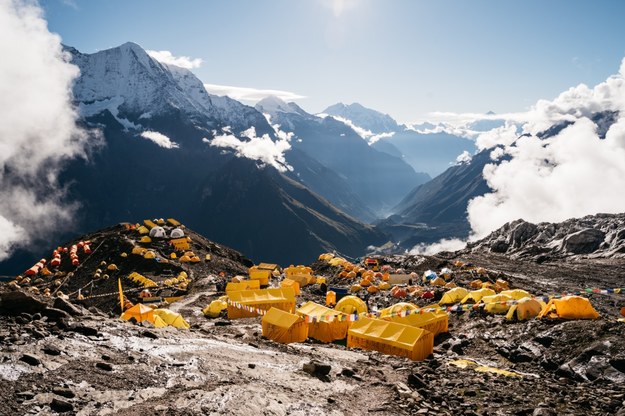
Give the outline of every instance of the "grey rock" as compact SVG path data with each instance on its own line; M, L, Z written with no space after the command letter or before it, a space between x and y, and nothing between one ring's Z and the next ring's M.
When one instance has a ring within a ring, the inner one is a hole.
M491 252L498 253L505 253L511 245L505 240L503 239L497 239L492 243L490 248Z
M52 390L52 393L67 398L73 398L76 396L74 392L71 389L62 387L57 387Z
M41 310L42 315L47 317L49 320L58 322L64 319L67 320L67 319L71 319L71 316L66 312L62 310L54 308L45 308L42 312Z
M37 366L41 364L41 362L39 358L33 355L27 354L23 354L21 358L20 357L20 361L24 362L32 366Z
M427 388L428 384L422 379L420 375L414 373L410 373L407 380L408 385L409 385L416 388Z
M568 252L575 254L584 254L591 253L599 248L599 247L605 238L605 233L600 230L592 228L588 228L569 235L563 240L563 248Z
M73 406L70 402L63 400L55 398L53 398L51 403L50 404L51 409L56 412L61 413L69 412L73 410Z
M95 366L100 369L104 370L105 371L112 371L113 369L112 365L108 363L102 362L97 362Z
M97 329L84 325L73 325L68 328L69 331L76 332L82 334L86 336L97 336L99 333Z
M61 354L61 350L56 347L51 345L46 345L48 346L44 346L42 349L43 352L48 355L57 356Z
M34 398L35 397L35 393L29 390L30 391L23 391L16 393L16 396L25 400L30 400Z
M158 335L157 334L153 332L148 330L144 330L141 334L142 336L153 339L158 339Z
M330 373L331 369L330 365L319 362L315 360L311 360L311 361L303 365L303 370L309 374L317 376L326 376Z
M534 416L556 416L557 414L556 412L548 408L543 407L539 407L535 409L534 410L532 414Z
M0 293L0 315L18 315L24 312L31 314L34 314L42 311L46 308L46 304L26 293L21 291L8 292Z
M527 222L523 221L513 228L510 234L510 242L512 247L516 248L520 247L538 233L538 227L534 224Z
M67 300L57 297L54 302L53 305L54 308L62 310L68 313L73 316L82 316L85 314L84 311Z

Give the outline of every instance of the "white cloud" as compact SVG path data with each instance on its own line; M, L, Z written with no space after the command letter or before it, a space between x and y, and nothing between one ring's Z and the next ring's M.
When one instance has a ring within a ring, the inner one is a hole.
M76 126L77 115L71 104L71 85L79 72L77 67L67 63L69 57L63 52L59 36L49 32L40 7L33 1L1 0L0 5L0 85L0 196L0 260L7 258L16 247L28 248L35 241L44 239L71 223L77 206L64 202L64 191L58 184L58 174L64 162L71 158L83 155L88 136Z
M479 137L478 142L483 148L495 144L503 145L503 151L491 152L491 157L499 158L505 154L511 159L497 164L490 164L485 167L483 174L493 192L471 200L468 207L469 220L476 237L482 237L507 222L521 218L531 222L558 222L570 218L599 213L616 213L625 211L625 104L625 59L619 73L593 88L582 85L569 89L552 101L541 100L529 111L522 129L527 135L516 138L506 127ZM589 119L593 114L607 111L619 111L618 121L609 128L604 139L599 138L596 125ZM550 138L539 139L536 134L564 120L575 122Z
M504 126L479 134L476 139L476 144L479 150L487 149L499 145L503 145L507 146L512 144L518 137L518 125L507 122Z
M426 244L422 243L412 248L409 252L409 254L416 255L432 255L444 251L455 251L463 249L466 245L467 242L459 239L443 239L438 242L431 244Z
M231 133L228 133L214 137L213 140L203 139L204 142L209 142L211 146L219 147L234 150L237 157L243 157L261 162L264 165L268 165L272 166L281 172L294 169L287 162L285 156L285 152L291 148L290 141L292 137L292 133L283 133L277 134L279 140L273 141L269 135L265 134L258 138L254 127L253 126L239 134L242 138L238 138ZM274 129L279 129L274 125Z
M171 52L166 50L160 51L150 50L146 50L149 56L161 62L166 64L173 65L183 68L189 69L199 68L204 61L200 58L191 58L187 56L174 56Z
M471 153L468 151L466 150L461 153L461 154L457 156L456 160L456 164L460 164L467 163L471 161L472 157Z
M170 138L158 132L152 131L145 131L140 134L140 136L146 139L150 140L159 146L168 149L179 148L179 145L171 140Z
M226 96L240 101L253 102L255 103L269 96L275 96L285 101L292 101L305 98L307 97L292 92L279 90L250 88L211 84L204 84L205 89L211 94L222 96Z

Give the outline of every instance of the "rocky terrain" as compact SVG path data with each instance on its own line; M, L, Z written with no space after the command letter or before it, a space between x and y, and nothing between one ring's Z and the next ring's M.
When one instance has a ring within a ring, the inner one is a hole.
M243 256L185 229L191 240L190 249L203 260L193 263L173 259L165 242L141 243L137 228L119 225L89 235L68 244L90 240L93 252L72 269L64 256L59 270L67 279L58 286L54 275L17 287L4 283L0 291L0 414L157 415L233 414L248 415L412 415L530 415L625 414L625 324L618 321L625 300L620 293L591 293L587 295L600 316L597 320L552 320L506 321L503 316L484 314L480 309L449 313L449 333L437 336L433 355L422 363L369 351L347 350L343 343L321 344L309 339L306 343L282 345L263 338L259 317L229 321L225 316L209 320L200 311L212 300L222 296L225 283L236 274L244 274L251 263ZM599 251L573 257L562 252L541 263L532 258L491 251L485 241L465 251L428 256L391 256L378 258L382 264L408 273L451 268L451 281L465 287L476 278L492 282L502 279L537 296L579 292L589 288L619 288L625 273L625 260L616 253L599 255ZM116 292L117 277L121 277L128 299L137 302L139 286L125 278L133 270L161 284L162 296L185 296L168 306L191 322L190 330L160 329L119 321L119 297ZM417 293L433 292L433 300L416 295L397 300L385 290L371 296L369 304L378 309L400 301L411 301L422 307L438 299L446 289L427 286ZM326 277L330 286L347 286L354 282L339 277L341 269L320 261L311 265L316 275ZM310 300L324 303L324 295L318 284L304 287L297 304ZM183 271L189 276L187 288L162 284ZM103 262L117 266L108 279L93 279ZM153 250L157 256L152 260L131 252L135 246ZM75 292L84 286L85 299L78 300ZM608 224L609 217L597 216L596 223ZM46 287L57 291L45 297ZM277 286L279 276L270 283ZM70 296L67 301L58 291Z
M576 219L572 219L559 223L544 223L534 224L521 220L508 223L485 238L468 246L469 252L481 252L504 253L514 258L529 259L540 262L574 257L579 258L625 258L625 214L599 214Z

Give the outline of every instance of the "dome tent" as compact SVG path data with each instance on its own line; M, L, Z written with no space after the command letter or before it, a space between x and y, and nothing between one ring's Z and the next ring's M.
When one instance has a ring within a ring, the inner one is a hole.
M179 228L176 228L171 231L170 236L172 238L180 238L185 236L183 235L185 235L183 230Z
M157 226L152 228L149 232L149 237L154 238L165 238L168 236L167 235L163 227Z

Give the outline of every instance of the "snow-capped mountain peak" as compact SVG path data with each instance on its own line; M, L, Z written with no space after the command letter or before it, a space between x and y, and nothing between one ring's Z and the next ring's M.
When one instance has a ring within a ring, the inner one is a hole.
M356 126L367 130L375 134L394 132L399 129L399 125L393 118L386 114L365 107L358 103L354 103L349 105L338 103L327 108L323 113L333 116L337 116L350 121Z
M221 126L231 125L234 130L241 131L255 125L263 133L272 131L262 115L253 108L226 97L211 96L206 90L202 82L189 70L172 65L165 64L148 55L146 51L134 42L128 42L117 47L90 54L84 54L71 47L66 47L66 51L72 55L72 60L81 70L80 76L75 82L73 92L81 114L86 117L94 116L107 110L127 129L143 129L151 118L169 115L173 112L181 112L199 128L205 130L212 130Z
M288 103L275 95L271 95L264 98L258 102L255 106L256 109L262 113L271 115L273 117L281 113L286 114L290 114L309 115L293 102Z

